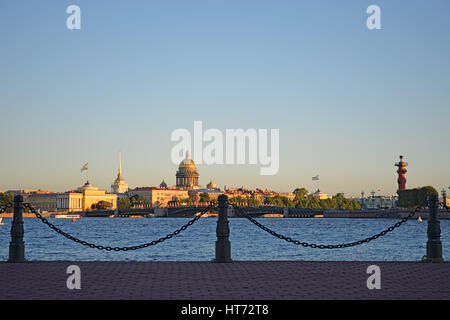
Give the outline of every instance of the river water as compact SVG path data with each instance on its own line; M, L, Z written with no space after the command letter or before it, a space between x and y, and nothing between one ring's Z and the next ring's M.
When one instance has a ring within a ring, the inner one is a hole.
M385 236L371 242L350 248L329 250L305 248L281 240L263 231L244 218L231 218L230 223L230 239L233 260L276 260L393 261L418 261L426 254L427 228L427 221L420 223L415 220L409 221ZM24 220L26 255L27 260L53 261L60 260L85 261L209 261L214 259L216 218L203 218L175 237L155 246L135 251L119 252L106 252L80 245L56 233L38 219L29 218ZM138 245L156 240L177 229L191 219L183 218L83 218L74 222L69 219L57 219L49 218L50 222L76 238L100 245L115 247ZM336 244L356 241L374 235L394 224L398 220L386 219L303 219L259 218L260 222L279 233L300 241L321 244ZM0 262L8 259L11 223L12 219L3 219L4 225L0 227ZM450 220L442 220L441 225L442 234L441 238L445 260L450 260Z

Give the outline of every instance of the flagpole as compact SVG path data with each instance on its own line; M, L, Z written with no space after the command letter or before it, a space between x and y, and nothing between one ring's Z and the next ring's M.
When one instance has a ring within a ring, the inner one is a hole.
M88 163L87 163L81 168L81 172L83 172L85 169L87 172L87 183L89 183Z

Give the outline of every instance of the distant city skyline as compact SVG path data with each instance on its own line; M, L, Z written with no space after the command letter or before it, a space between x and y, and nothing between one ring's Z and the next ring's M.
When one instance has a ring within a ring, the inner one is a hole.
M2 43L0 54L0 153L0 190L17 189L44 189L66 191L80 186L86 181L79 168L89 162L89 179L93 185L108 190L117 176L117 154L122 151L122 175L130 187L157 186L164 180L170 186L175 185L176 166L170 161L171 133L178 128L192 130L194 121L201 120L205 128L232 129L279 128L280 154L279 172L273 176L260 176L260 165L198 165L199 184L205 186L211 179L219 186L260 188L289 193L302 186L313 192L318 188L329 194L344 192L346 196L354 196L380 189L380 194L394 195L397 188L396 162L401 154L409 164L406 188L432 185L439 191L450 186L450 149L446 146L450 135L450 42L450 2L445 0L423 1L369 1L347 2L325 1L232 1L222 2L201 0L164 2L160 1L114 1L76 1L82 12L81 30L68 30L66 9L73 1L55 1L37 2L0 0L0 36ZM376 4L381 8L382 30L367 30L367 6ZM320 181L311 181L315 175L320 175Z
M339 193L346 193L342 191L331 191L325 188L320 188L320 180L317 174L315 177L311 177L311 183L299 185L289 190L279 190L266 186L263 187L259 186L245 184L229 185L218 185L216 180L212 178L209 179L203 178L204 184L199 184L199 188L206 188L207 183L214 182L219 189L229 188L239 188L243 187L247 189L254 189L270 190L280 192L292 192L295 188L304 187L312 194L319 189L326 191L332 195ZM99 187L88 175L83 173L84 172L87 163L81 167L85 168L80 175L81 178L80 185L73 186L58 190L49 190L47 191L64 192L74 190L78 188L88 181ZM393 195L394 193L387 193L380 188L375 188L368 190L362 190L358 193L354 194L345 194L348 196L356 197L361 196L361 192L364 192L364 196L367 197L373 193L376 195ZM169 179L162 178L161 182L157 182L141 185L136 185L130 184L130 190L141 187L158 187L163 182L167 184L169 188L177 188L177 183L167 183ZM117 182L119 178L123 178L121 161L120 159L116 168L116 179L112 180L113 184ZM40 190L47 190L46 188L36 187L15 187L17 188L0 189L0 191L15 190L25 190L29 189ZM112 187L111 183L107 186L99 186L108 191ZM175 165L175 173L178 167ZM128 179L123 179L124 184L127 180ZM308 185L313 186L308 189ZM175 174L174 175L174 179L176 179ZM437 190L440 192L441 188Z

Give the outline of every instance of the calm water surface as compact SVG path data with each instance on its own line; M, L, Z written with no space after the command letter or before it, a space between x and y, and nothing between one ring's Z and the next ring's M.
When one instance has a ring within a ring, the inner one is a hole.
M230 238L232 249L232 259L237 260L279 260L392 261L419 261L426 252L427 230L427 222L409 221L391 233L372 242L351 248L328 250L305 248L284 241L274 237L258 228L246 219L235 218L230 220ZM120 252L104 252L77 244L51 230L38 219L30 218L24 219L26 254L28 260L120 261L209 261L214 258L216 218L202 218L179 235L155 246L136 251ZM85 218L74 222L68 219L56 219L49 218L50 222L76 238L100 245L116 247L138 245L156 240L177 229L191 219L183 218L115 218ZM277 232L297 240L322 244L336 244L356 241L376 234L394 224L398 220L384 219L303 219L259 218L260 222ZM0 261L8 260L11 220L4 218L5 225L0 226ZM441 237L445 260L450 260L450 220L445 220L441 222Z

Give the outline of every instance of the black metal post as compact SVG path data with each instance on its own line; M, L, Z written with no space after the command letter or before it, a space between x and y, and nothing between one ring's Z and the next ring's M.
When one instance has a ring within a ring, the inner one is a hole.
M17 194L14 198L14 212L12 224L11 229L11 240L9 248L9 258L8 262L26 262L25 255L25 245L23 240L24 232L22 216L23 212L23 196Z
M447 199L447 194L445 189L442 190L443 206L446 207Z
M218 206L218 218L216 232L217 238L215 250L215 259L212 261L219 263L223 263L232 262L231 255L231 245L229 239L229 224L227 216L228 202L228 197L225 195L220 195L218 198L219 205Z
M438 214L438 205L439 201L438 196L433 194L429 196L428 200L429 212L429 216L427 234L428 234L427 249L426 262L443 262L442 251L442 244L440 240L441 231L440 227L440 223L437 216Z

